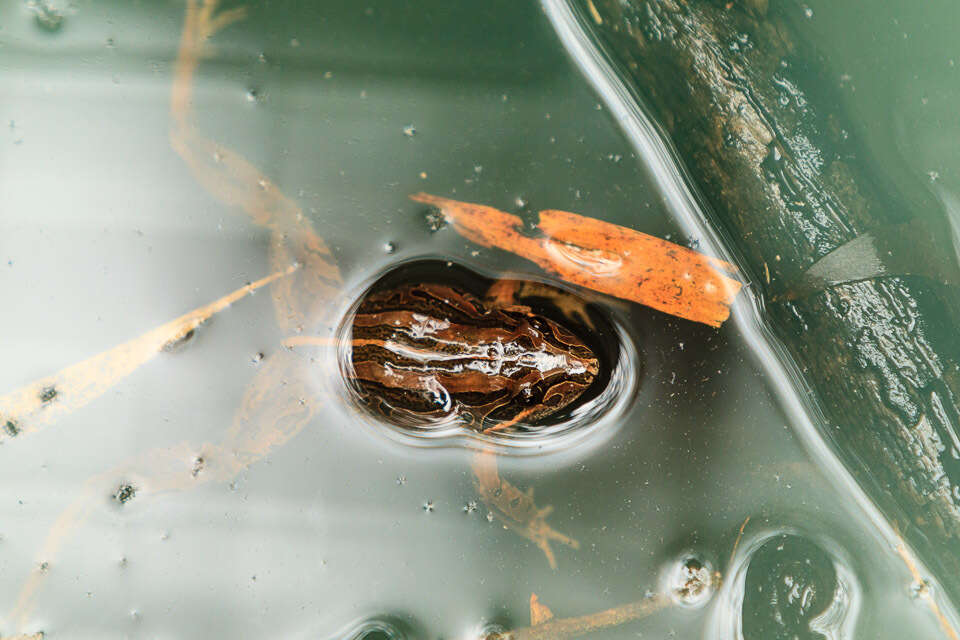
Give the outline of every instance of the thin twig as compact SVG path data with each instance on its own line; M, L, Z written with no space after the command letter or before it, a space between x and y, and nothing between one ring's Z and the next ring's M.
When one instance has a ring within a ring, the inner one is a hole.
M568 638L577 638L598 630L645 618L672 605L672 601L664 595L655 596L595 613L577 617L554 619L538 625L520 628L488 636L487 640L564 640Z

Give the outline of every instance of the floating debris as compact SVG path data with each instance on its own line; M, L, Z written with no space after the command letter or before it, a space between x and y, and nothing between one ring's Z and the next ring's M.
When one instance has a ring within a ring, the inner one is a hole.
M124 482L117 490L113 496L114 499L121 504L125 504L134 498L136 494L136 489L130 484Z

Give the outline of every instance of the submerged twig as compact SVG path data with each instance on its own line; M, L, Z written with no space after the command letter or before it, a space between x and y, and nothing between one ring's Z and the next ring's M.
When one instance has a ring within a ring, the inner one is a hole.
M960 640L960 636L954 628L947 616L940 608L936 600L926 586L927 582L921 574L911 553L907 548L905 543L901 541L896 547L896 551L904 563L919 588L917 596L925 600L932 614L936 619L947 637L951 640Z
M564 640L568 638L577 638L598 630L645 618L672 605L672 600L662 594L647 598L595 613L577 617L563 618L551 618L546 622L512 630L489 635L483 640Z

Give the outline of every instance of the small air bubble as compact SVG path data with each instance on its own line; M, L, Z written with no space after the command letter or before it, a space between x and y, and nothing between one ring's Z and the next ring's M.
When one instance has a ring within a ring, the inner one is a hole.
M804 16L808 19L813 17L814 13L811 7L804 6L803 9Z
M134 498L136 494L136 488L129 484L123 483L117 490L113 496L114 499L121 504L125 504Z
M396 478L396 484L399 486L403 486L406 484L407 480L405 476L401 475Z
M58 393L57 389L53 386L49 386L42 389L39 395L39 399L44 403L48 403L57 397Z
M476 512L478 508L477 502L471 500L466 503L463 507L463 511L468 514Z
M389 241L383 244L383 249L386 254L391 254L395 253L397 249L397 244L391 241Z
M404 135L411 138L417 134L417 130L413 124L409 124L404 126L402 130L403 134Z
M20 432L20 428L15 420L7 420L4 425L4 430L8 436L13 437L17 436Z
M291 38L289 42L289 46L293 48L298 48L301 44L301 42L296 38Z
M435 506L434 508L434 504L432 501L428 501L423 504L423 509L426 513L430 513L434 512Z
M931 170L927 172L928 177L930 182L932 183L936 182L939 178L939 173L936 171Z
M266 64L268 61L266 56L264 52L260 52L257 58L258 62L262 64Z
M245 98L248 103L259 103L263 101L263 96L261 92L254 88L249 88L245 94Z
M522 197L518 196L515 200L515 206L519 209L526 209L528 205L528 201Z
M668 585L671 593L678 604L693 607L705 604L711 597L717 582L714 576L711 564L691 553L682 557L669 569Z
M425 219L427 223L428 228L431 233L435 233L441 230L447 226L447 222L446 218L440 210L432 207L425 215Z
M910 586L910 595L912 599L920 599L929 596L929 584L924 580L912 582Z
M257 352L251 356L251 362L255 365L260 363L264 360L265 356L263 352Z
M488 512L486 515L486 519L487 521L492 523L494 520L494 515L492 512Z

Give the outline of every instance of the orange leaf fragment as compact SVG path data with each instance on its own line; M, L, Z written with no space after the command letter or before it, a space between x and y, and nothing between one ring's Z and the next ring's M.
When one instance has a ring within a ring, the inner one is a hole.
M540 602L538 597L535 593L531 593L530 602L530 616L531 620L530 625L535 626L542 624L550 620L554 615L550 608Z
M729 317L729 308L743 284L731 276L737 271L735 266L662 239L614 224L568 212L553 210L541 211L538 227L544 235L536 238L522 234L522 219L488 206L463 202L424 193L416 193L410 199L437 207L459 233L476 244L506 250L533 261L545 270L573 284L645 305L675 316L717 327Z

